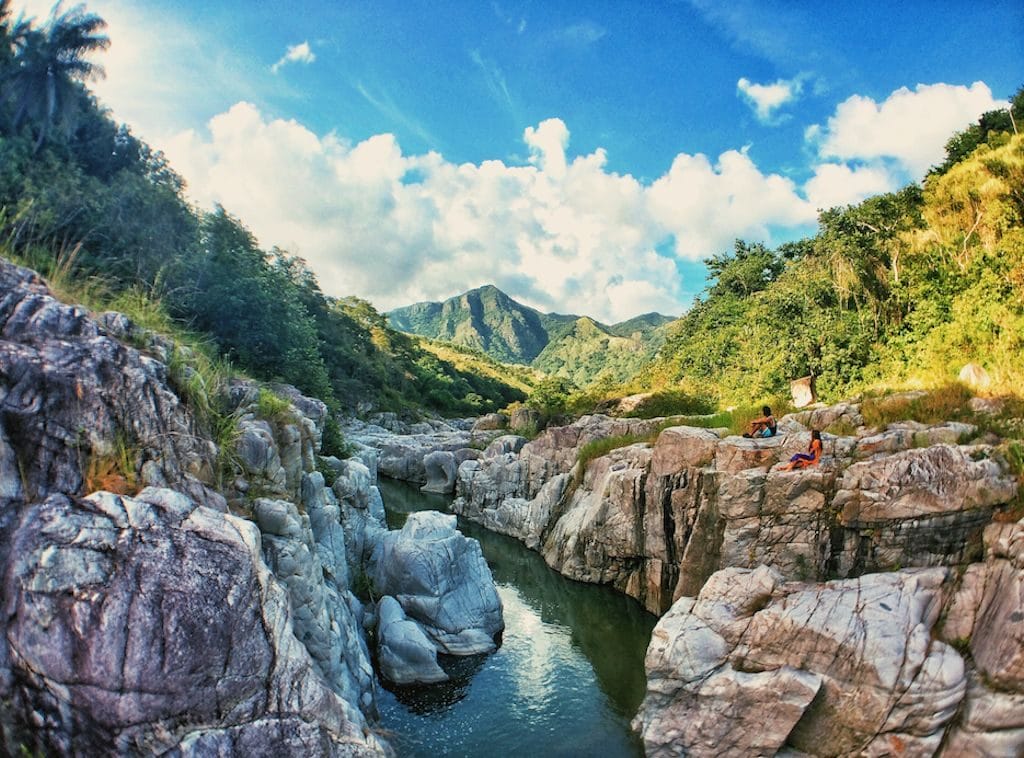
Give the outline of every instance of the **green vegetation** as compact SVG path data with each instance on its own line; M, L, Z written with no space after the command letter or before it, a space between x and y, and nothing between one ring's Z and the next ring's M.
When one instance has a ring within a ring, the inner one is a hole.
M815 374L819 396L831 402L873 387L942 387L954 381L961 367L970 360L983 366L992 378L991 393L1024 394L1024 137L990 130L971 153L951 155L948 165L935 170L923 183L820 214L818 235L772 249L738 240L733 251L708 260L710 285L691 311L671 326L661 353L622 392L636 392L640 388L679 388L698 395L708 393L720 404L754 403L787 394L790 379ZM1014 98L1015 109L1024 106L1023 89ZM988 125L1000 121L988 113L980 120Z
M384 318L363 300L327 296L303 261L280 250L261 250L252 234L223 207L207 212L193 210L183 195L184 183L162 156L108 117L84 84L103 72L89 57L108 46L103 20L79 6L51 17L41 26L12 18L10 0L0 0L0 236L4 255L41 271L60 298L128 312L140 325L176 337L188 333L186 344L203 343L204 362L222 361L260 380L286 382L325 401L334 410L369 404L392 409L428 409L444 413L474 413L494 410L526 395L495 374L480 380L471 369L460 369L388 327ZM195 404L214 402L209 379L189 356L175 355L177 381Z
M633 409L623 414L627 417L646 418L653 418L665 416L677 416L681 415L690 416L710 414L715 411L715 406L707 398L694 396L682 390L676 389L664 389L653 393L639 401Z
M974 419L967 405L972 395L969 389L958 383L951 383L933 390L910 396L904 395L868 397L861 403L861 413L867 426L882 428L893 422L911 420L923 423L938 423L949 420L961 420Z
M955 417L964 390L949 389L963 363L978 362L991 376L990 393L1024 396L1024 142L1005 112L991 112L948 141L946 160L918 185L820 213L818 234L774 249L741 240L708 260L709 284L690 312L670 324L654 313L612 327L570 315L540 314L488 286L443 303L421 304L390 313L393 326L447 340L445 346L400 333L365 300L328 296L303 261L281 250L262 250L251 233L224 208L196 212L183 197L183 182L160 154L110 119L84 84L102 72L90 57L108 47L102 20L77 6L37 26L12 19L10 0L0 0L0 252L41 271L55 290L94 309L123 309L141 326L172 336L171 379L208 430L230 450L233 421L217 399L229 373L240 370L259 380L288 382L336 409L374 406L413 413L426 409L448 414L480 414L526 400L547 419L599 409L611 398L643 392L654 393L634 411L639 416L694 414L734 405L728 425L741 428L745 410L787 395L789 380L813 373L821 399L833 401L875 388L932 388L938 391L900 414ZM508 369L493 362L494 358L532 364L549 375L539 381L528 368ZM1011 99L1018 124L1024 123L1023 89ZM331 449L346 450L339 436Z
M622 382L635 374L643 363L651 359L663 343L663 326L672 320L655 313L646 314L610 327L586 317L558 314L544 314L519 303L494 286L488 285L451 298L443 302L420 303L391 311L387 315L392 326L403 331L443 341L484 353L503 363L527 364L540 371L567 380L576 386L587 387L602 381Z
M591 461L606 455L615 450L635 444L640 443L652 444L663 429L659 428L650 434L640 435L624 435L607 437L595 440L585 444L578 450L577 461L582 475Z

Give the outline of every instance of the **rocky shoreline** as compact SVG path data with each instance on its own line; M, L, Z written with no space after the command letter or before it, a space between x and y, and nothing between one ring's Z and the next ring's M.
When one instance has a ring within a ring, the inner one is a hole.
M113 754L369 756L394 754L376 730L376 695L379 684L367 639L386 642L378 653L399 682L436 677L438 651L461 656L494 649L503 627L500 602L478 545L455 531L452 516L388 533L376 480L376 460L322 458L319 454L327 408L286 386L274 386L275 410L268 416L260 411L261 387L236 380L229 390L234 431L228 464L213 439L206 437L168 369L177 346L112 312L93 319L84 309L58 303L35 274L0 260L0 564L5 612L0 617L0 736L4 754ZM366 577L378 602L365 604L352 592L356 577ZM449 564L453 550L464 558Z
M171 369L177 346L113 313L96 316L56 301L33 272L0 261L0 555L5 613L0 617L0 735L5 753L239 755L391 755L392 749L376 730L377 671L396 683L442 681L438 654L470 655L495 649L503 629L501 607L479 545L458 533L452 515L415 513L400 532L386 530L377 472L455 495L459 514L521 541L567 577L614 586L660 616L647 655L648 694L633 723L650 755L1019 755L1024 753L1024 529L1017 483L996 441L968 424L896 424L869 430L856 403L815 409L781 419L778 438L751 441L714 430L595 415L545 431L532 441L504 433L497 418L406 425L393 415L349 424L357 455L345 461L319 455L328 408L286 386L274 386L274 412L261 411L262 387L246 380L231 384L232 456L204 431ZM857 430L824 437L825 458L811 470L784 472L778 464L807 447L810 428ZM655 436L655 442L624 445L580 466L580 450L596 439ZM356 587L371 588L370 603L356 597Z
M858 404L846 403L787 416L776 439L748 440L717 430L680 426L664 428L653 443L627 445L589 462L584 472L576 463L582 447L599 438L648 435L665 421L585 416L569 426L549 429L531 441L513 436L498 437L483 454L459 464L455 512L538 550L551 567L576 580L613 585L661 616L647 655L648 695L634 723L649 755L1020 755L1024 750L1024 522L1006 519L1018 496L1017 483L994 441L969 424L900 422L881 429L865 428ZM809 429L835 426L857 430L847 435L824 434L825 456L820 466L789 472L779 465L808 446Z

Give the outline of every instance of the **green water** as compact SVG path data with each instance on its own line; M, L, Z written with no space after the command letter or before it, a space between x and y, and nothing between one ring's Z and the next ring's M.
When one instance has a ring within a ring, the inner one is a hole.
M442 661L454 681L439 685L383 691L380 704L383 726L399 756L459 756L488 758L511 755L544 758L556 756L643 756L642 744L628 726L645 693L643 658L656 618L643 610L635 601L607 588L570 581L547 567L542 558L515 540L489 532L468 521L458 519L463 533L480 541L503 604L506 627L501 648L492 655ZM409 512L430 509L449 512L450 497L425 494L405 483L382 479L380 485L391 528L400 528Z

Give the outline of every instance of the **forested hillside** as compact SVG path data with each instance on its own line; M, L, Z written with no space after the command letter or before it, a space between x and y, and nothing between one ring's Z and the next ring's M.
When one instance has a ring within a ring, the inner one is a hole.
M995 392L1024 392L1024 137L1015 135L1008 111L995 111L948 140L946 162L932 170L923 183L821 213L816 236L770 249L760 244L737 241L734 250L708 259L709 286L686 316L671 326L662 352L633 382L632 389L680 388L730 404L786 395L789 379L815 374L820 395L833 400L871 385L929 386L955 380L962 365L973 361L986 368ZM1024 123L1024 89L1012 101L1017 126Z
M664 340L663 326L673 320L656 313L645 314L621 323L609 326L584 316L540 312L518 302L493 285L487 285L439 302L422 302L390 311L387 315L390 325L403 331L478 350L502 362L529 365L545 373L565 379L578 387L586 387L594 382L617 383L631 377L653 356Z
M461 370L390 328L368 302L327 296L303 261L281 250L262 250L251 233L223 207L207 212L188 205L183 181L161 155L112 120L84 85L103 71L95 62L109 44L102 19L77 6L38 26L12 17L10 0L1 0L0 13L0 254L15 257L51 278L73 283L72 296L83 298L88 290L94 307L142 301L234 365L258 378L288 382L339 407L370 403L389 408L416 406L449 413L479 413L523 397L523 392L498 378Z

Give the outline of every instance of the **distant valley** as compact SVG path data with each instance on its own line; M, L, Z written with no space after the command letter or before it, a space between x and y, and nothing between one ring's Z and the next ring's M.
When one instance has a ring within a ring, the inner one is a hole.
M396 309L386 314L391 327L401 331L444 341L478 350L502 362L529 365L546 373L564 377L580 387L598 380L623 381L635 375L641 366L652 358L665 341L665 326L675 319L656 313L648 313L618 324L607 325L585 316L542 313L518 302L493 285L487 285L439 302L423 302Z

